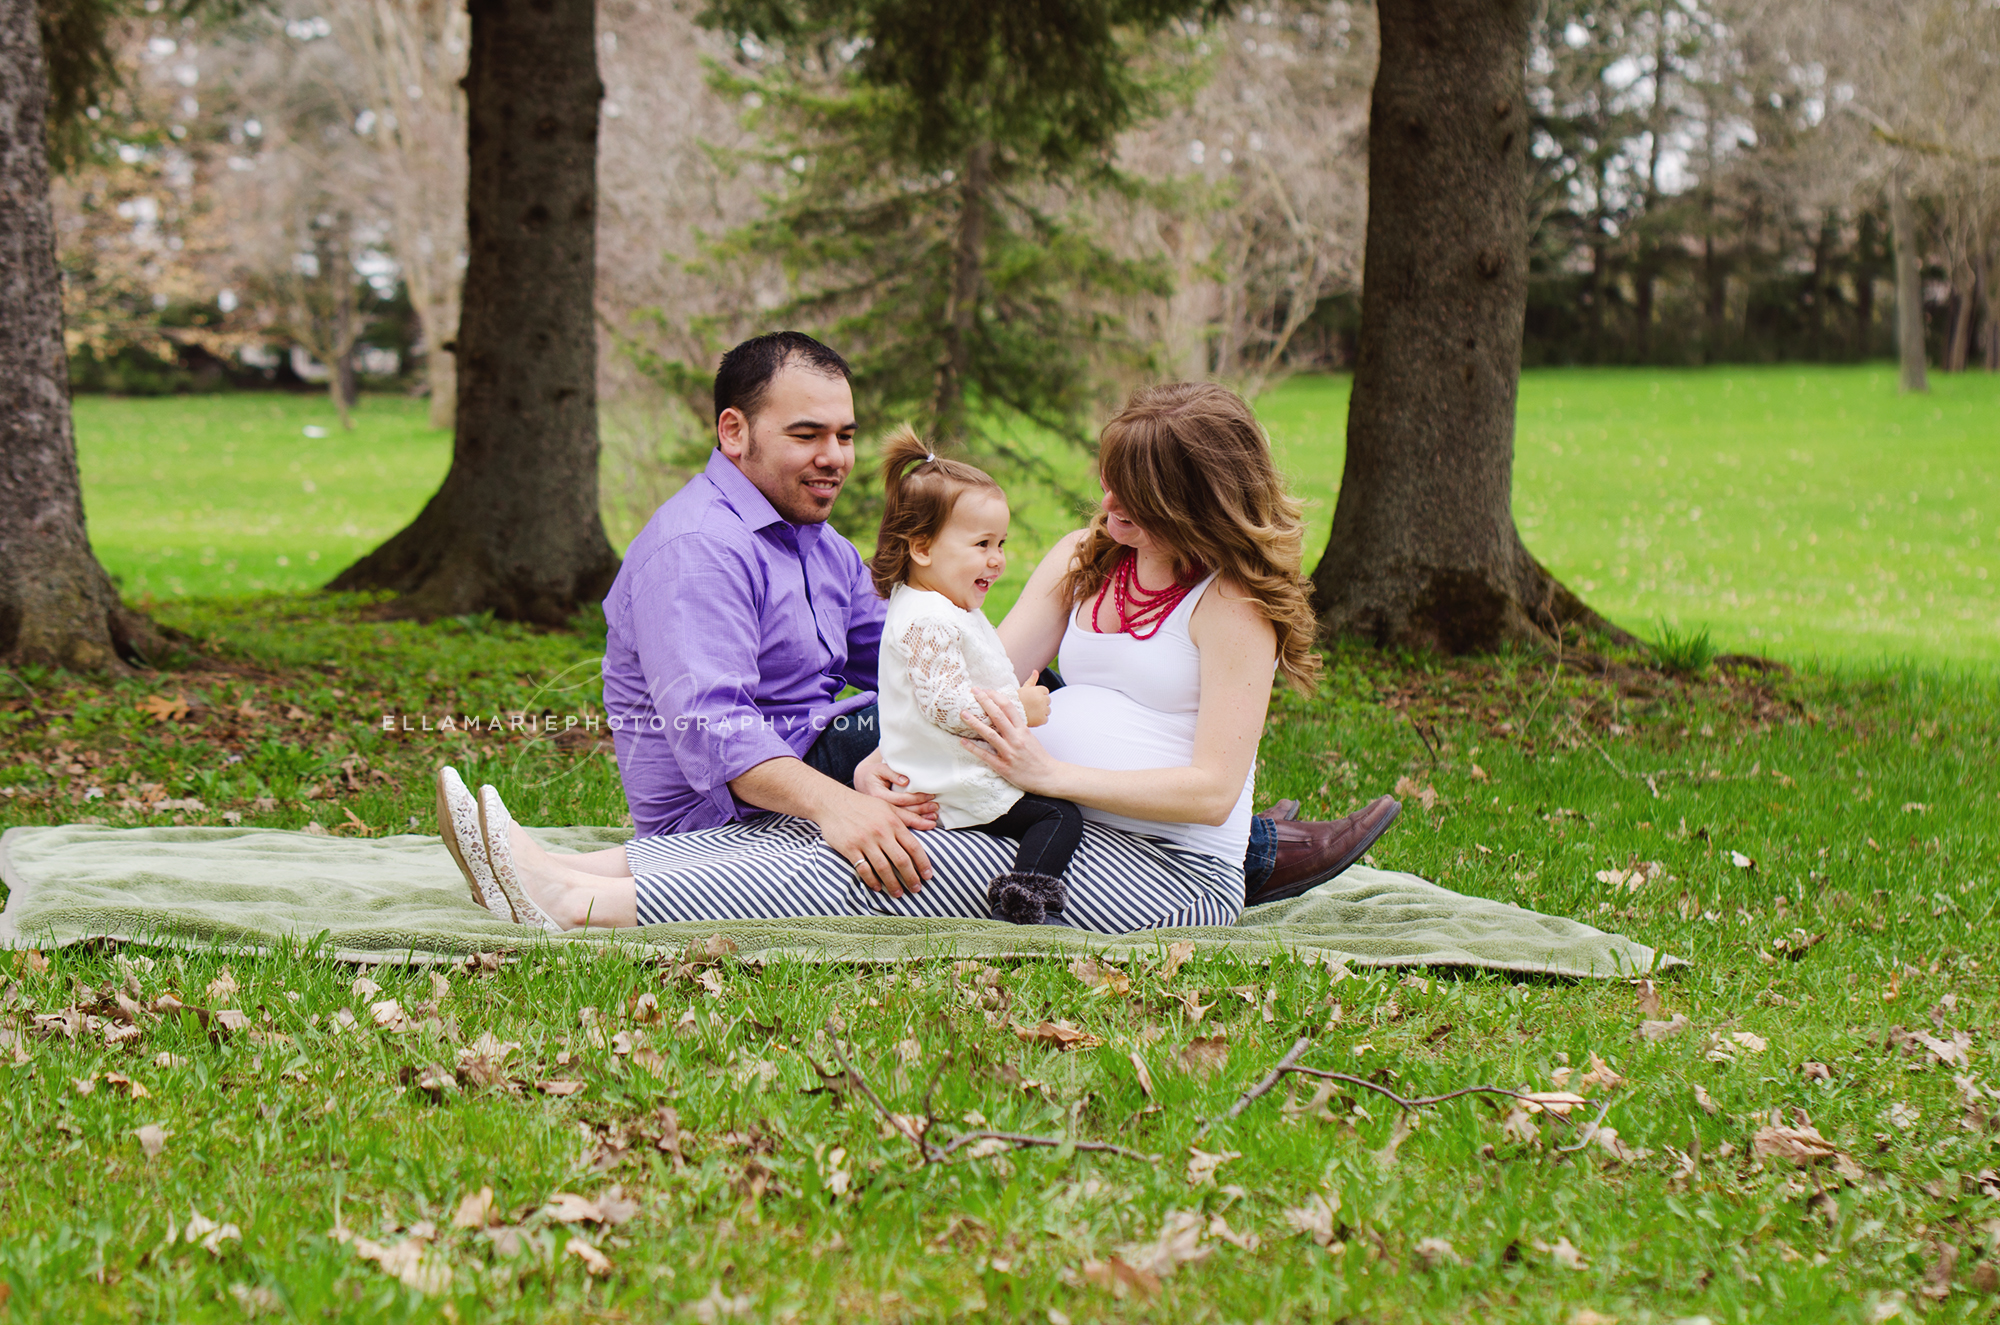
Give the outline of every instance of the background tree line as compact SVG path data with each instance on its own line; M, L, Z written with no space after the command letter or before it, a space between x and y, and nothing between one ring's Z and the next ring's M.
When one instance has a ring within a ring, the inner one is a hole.
M851 353L870 415L905 418L1032 473L1023 427L1087 446L1091 421L1128 381L1167 374L1217 376L1253 389L1277 370L1352 360L1356 367L1341 504L1315 578L1324 629L1459 651L1605 624L1526 553L1510 518L1514 382L1525 357L1713 358L1802 335L1822 352L1867 353L1875 336L1874 210L1887 202L1905 388L1923 386L1923 259L1945 255L1948 368L1991 340L1990 79L2000 13L1977 0L1918 0L1885 25L1864 6L1767 0L1325 4L1231 11L1192 0L712 0L697 11L565 2L525 12L498 0L320 0L162 12L163 0L39 0L7 0L11 267L24 277L0 330L22 337L22 398L68 389L69 369L43 370L43 347L96 366L149 353L268 364L276 341L300 375L322 374L343 417L369 353L364 282L420 351L439 418L455 404L453 469L413 524L333 580L332 589L391 589L417 615L483 610L553 624L603 591L618 563L600 525L599 387L623 370L660 419L634 433L633 466L672 481L707 448L702 381L722 345L772 323L810 326ZM6 452L23 469L7 541L33 526L34 491L76 505L67 406L17 417ZM73 236L56 320L40 255L51 232ZM100 599L103 575L85 551L73 559ZM63 45L84 12L89 60ZM1817 221L1809 264L1791 240ZM52 198L86 223L55 224Z
M1987 28L1976 0L1925 0L1871 25L1836 4L1560 0L1543 11L1531 41L1531 250L1526 363L1684 363L1873 357L1894 352L1894 247L1887 185L1899 172L1909 199L1929 360L1947 370L2000 367L2000 302L1991 273L2000 236ZM443 0L292 0L218 23L144 8L118 22L122 86L106 99L56 196L77 388L152 389L376 375L429 391L445 424L452 400L450 337L462 257L465 12ZM1351 366L1358 327L1366 105L1375 46L1375 9L1338 1L1238 9L1204 30L1161 27L1142 40L1144 111L1119 130L1114 177L1014 180L998 193L1065 235L1042 278L1064 286L1047 311L1125 353L1086 378L1144 363L1257 383L1275 371ZM691 363L774 312L893 316L791 281L775 243L823 262L839 236L882 220L851 198L843 215L813 215L816 191L897 164L898 151L837 88L847 58L829 29L782 46L733 40L689 4L610 0L599 6L604 108L598 306L608 341L603 383L638 433L657 434L663 403L640 386L676 386L666 364ZM949 206L950 185L935 184L906 214ZM1058 270L1066 259L1105 279L1077 283Z

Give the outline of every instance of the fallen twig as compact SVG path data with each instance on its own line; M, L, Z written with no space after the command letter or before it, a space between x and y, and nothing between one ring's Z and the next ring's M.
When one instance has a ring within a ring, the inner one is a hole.
M955 1136L948 1145L937 1151L938 1158L943 1159L964 1145L983 1139L1001 1140L1020 1146L1037 1146L1059 1148L1065 1146L1078 1150L1110 1153L1151 1163L1158 1163L1161 1156L1136 1151L1112 1143L1049 1137L990 1130L980 1130Z
M924 1136L917 1134L882 1101L864 1076L853 1067L841 1045L839 1036L829 1027L828 1037L849 1081L858 1087L892 1129L912 1140L925 1164L931 1162L933 1149Z
M1515 1091L1483 1084L1461 1088L1447 1093L1428 1097L1406 1098L1379 1084L1354 1075L1294 1065L1283 1069L1287 1073L1345 1082L1376 1092L1407 1110L1431 1106L1457 1098L1477 1094L1497 1095L1535 1104L1560 1119L1564 1114L1555 1112L1547 1095Z
M1555 1153L1573 1153L1587 1147L1597 1134L1598 1129L1608 1112L1611 1102L1607 1098L1601 1105L1596 1117L1585 1127L1579 1140L1571 1145L1557 1147Z
M892 1130L908 1138L916 1148L922 1165L942 1163L961 1147L983 1139L999 1140L1020 1147L1033 1146L1102 1152L1156 1164L1160 1158L1111 1143L982 1129L954 1136L943 1148L932 1144L928 1136L937 1119L929 1112L929 1103L944 1065L940 1063L923 1098L923 1127L914 1130L905 1119L892 1111L848 1058L838 1036L829 1025L828 1037L848 1081L858 1088Z
M1258 1083L1243 1093L1224 1115L1203 1121L1195 1134L1196 1139L1202 1137L1214 1122L1232 1120L1241 1114L1248 1105L1269 1092L1311 1044L1311 1036L1300 1036L1276 1066Z

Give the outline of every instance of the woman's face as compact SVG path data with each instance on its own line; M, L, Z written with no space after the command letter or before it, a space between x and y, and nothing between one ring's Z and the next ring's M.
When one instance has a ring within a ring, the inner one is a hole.
M1102 507L1106 517L1106 530L1114 541L1137 551L1148 552L1159 551L1160 547L1146 532L1127 518L1117 496L1109 487L1105 487L1100 477L1100 486L1104 488Z

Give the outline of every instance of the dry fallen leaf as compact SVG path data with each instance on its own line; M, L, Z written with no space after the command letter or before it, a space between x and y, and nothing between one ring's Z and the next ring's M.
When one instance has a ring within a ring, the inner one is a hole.
M562 1097L578 1094L585 1089L585 1083L574 1080L553 1079L536 1082L536 1089L547 1095Z
M1457 1266L1463 1263L1450 1241L1439 1238L1425 1238L1418 1241L1413 1250L1416 1257L1426 1269L1434 1269L1441 1265Z
M1754 1156L1783 1158L1804 1165L1835 1157L1841 1153L1839 1146L1825 1138L1813 1126L1793 1126L1772 1125L1759 1129L1753 1136L1752 1152Z
M454 1228L478 1230L500 1221L493 1189L489 1185L466 1195L460 1203L452 1221Z
M475 1087L504 1086L508 1080L505 1064L510 1054L521 1047L518 1042L501 1041L487 1030L470 1046L460 1049L458 1055L458 1068L468 1085Z
M1183 1069L1196 1076L1207 1076L1220 1070L1225 1066L1228 1056L1228 1047L1225 1034L1220 1033L1207 1037L1196 1037L1180 1050L1178 1056Z
M245 1013L237 1009L223 1008L211 1012L212 1021L228 1032L241 1032L250 1029L251 1022Z
M1255 1233L1241 1233L1230 1228L1222 1214L1218 1213L1210 1219L1207 1230L1208 1235L1229 1243L1243 1250L1255 1252L1261 1244L1261 1239Z
M1431 784L1420 784L1408 776L1398 778L1392 792L1398 798L1411 798L1417 800L1424 810L1429 811L1444 800Z
M1712 1116L1720 1112L1720 1105L1712 1099L1701 1085L1697 1084L1692 1088L1696 1101L1706 1114Z
M1228 1151L1212 1153L1190 1146L1190 1157L1186 1169L1186 1181L1191 1186L1214 1185L1214 1172L1222 1164L1241 1156L1241 1152Z
M163 1152L165 1144L170 1134L156 1124L147 1124L136 1129L134 1134L147 1158L156 1158Z
M1117 1298L1122 1298L1130 1291L1144 1298L1150 1298L1160 1291L1160 1281L1156 1276L1129 1266L1115 1255L1104 1261L1088 1260L1081 1266L1081 1276L1087 1283L1110 1292Z
M229 967L225 965L216 977L207 985L206 992L210 1003L227 1003L233 1000L240 987Z
M1032 1044L1039 1044L1061 1050L1099 1047L1105 1043L1102 1037L1083 1030L1066 1020L1051 1022L1046 1020L1031 1028L1023 1026L1017 1022L1012 1023L1012 1029L1019 1039Z
M1595 1052L1591 1052L1589 1070L1576 1080L1578 1093L1586 1093L1594 1087L1601 1086L1608 1090L1615 1089L1625 1084L1626 1079L1620 1075Z
M609 1274L612 1269L611 1262L595 1246L580 1238L572 1238L568 1241L564 1253L581 1261L589 1274L600 1277Z
M1650 1017L1657 1017L1662 1013L1663 1008L1657 988L1650 979L1640 979L1638 983L1637 1006L1640 1011Z
M137 705L138 710L149 715L157 722L162 723L179 719L185 716L189 710L185 700L181 697L162 694L154 694L140 701Z
M1643 1039L1649 1042L1657 1042L1677 1035L1689 1028L1690 1023L1685 1016L1677 1013L1668 1020L1643 1020L1637 1033Z
M1549 1256L1552 1262L1560 1267L1578 1271L1588 1268L1588 1263L1577 1248L1565 1237L1560 1237L1552 1245L1537 1239L1531 1243L1534 1249Z
M1167 1216L1158 1237L1152 1243L1134 1244L1120 1248L1116 1259L1142 1273L1164 1278L1172 1274L1181 1264L1201 1261L1213 1250L1202 1241L1208 1222L1198 1211L1174 1211Z
M1144 1060L1136 1050L1129 1053L1129 1058L1135 1070L1136 1077L1144 1095L1149 1101L1155 1099L1155 1091L1149 1071Z
M1178 941L1168 945L1166 963L1161 976L1163 981L1169 981L1174 978L1180 968L1194 956L1195 946L1191 941Z
M1207 1012L1214 1006L1213 1002L1205 1004L1200 1003L1200 991L1187 991L1173 996L1179 1001L1190 1024L1199 1024Z
M1307 1198L1303 1206L1285 1209L1282 1213L1287 1223L1298 1232L1305 1234L1321 1247L1331 1247L1336 1243L1338 1226L1336 1218L1340 1205L1340 1198L1337 1192L1330 1196L1314 1193Z
M381 987L371 979L366 976L359 976L351 983L350 990L353 997L360 1000L368 1000L381 992Z
M660 1022L664 1018L655 994L648 992L639 995L634 999L630 1011L631 1018L636 1024L645 1025Z
M1123 995L1130 991L1130 976L1120 968L1092 957L1083 957L1073 960L1068 967L1070 973L1088 988L1112 995Z
M448 1288L453 1278L452 1267L429 1251L427 1239L411 1236L391 1246L384 1246L363 1238L355 1238L352 1244L358 1257L376 1263L383 1272L396 1278L406 1286L428 1295L440 1294Z

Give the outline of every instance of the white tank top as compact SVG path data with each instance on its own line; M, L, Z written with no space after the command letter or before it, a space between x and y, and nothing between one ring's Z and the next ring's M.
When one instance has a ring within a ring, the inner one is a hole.
M1059 657L1065 685L1052 693L1050 721L1036 733L1055 759L1099 769L1134 770L1189 766L1193 760L1200 695L1200 655L1189 633L1190 618L1216 576L1212 574L1194 587L1148 640L1124 633L1099 633L1077 623L1079 615L1094 610L1094 602L1079 603L1062 638ZM1248 844L1255 773L1254 760L1240 797L1223 825L1141 820L1084 807L1086 820L1169 841L1240 867Z

